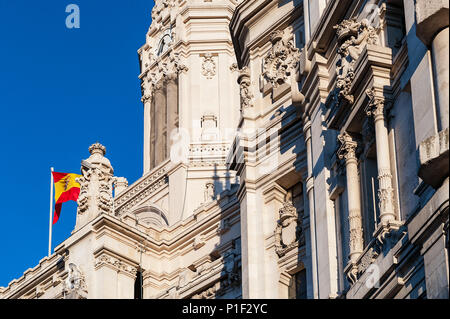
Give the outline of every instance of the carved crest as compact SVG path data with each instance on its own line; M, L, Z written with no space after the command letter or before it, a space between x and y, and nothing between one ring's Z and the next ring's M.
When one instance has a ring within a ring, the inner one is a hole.
M288 28L285 32L279 30L272 33L271 37L272 47L269 53L264 60L263 69L263 75L268 82L272 83L273 87L277 87L284 83L290 83L289 78L299 63L300 57L300 50L294 46L294 36L292 33L292 28Z
M297 247L303 244L304 240L302 229L302 216L298 217L297 209L293 206L291 202L285 201L282 208L280 209L279 214L280 217L275 231L275 249L279 257L284 256L286 252L292 248Z

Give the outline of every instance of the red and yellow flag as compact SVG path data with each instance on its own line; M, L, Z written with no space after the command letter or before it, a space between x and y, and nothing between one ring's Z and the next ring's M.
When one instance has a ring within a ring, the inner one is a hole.
M54 181L55 189L55 210L53 220L53 225L58 221L60 214L62 203L72 200L77 201L80 191L80 184L74 180L77 178L82 176L81 175L70 173L66 173L52 172Z

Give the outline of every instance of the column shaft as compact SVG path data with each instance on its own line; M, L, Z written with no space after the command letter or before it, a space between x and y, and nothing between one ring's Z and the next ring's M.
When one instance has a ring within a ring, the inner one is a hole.
M172 144L171 135L177 126L178 97L177 74L172 74L168 76L167 87L167 154L170 155L170 149Z
M437 104L438 126L439 132L449 127L449 60L448 56L449 52L449 26L439 32L432 41L432 54L436 96Z
M144 174L151 170L151 153L150 155L151 150L151 99L143 99L144 107L144 136L143 140L144 142L144 148L143 146L144 152L143 164L144 166Z
M358 165L356 155L357 144L348 133L345 132L337 137L342 144L338 151L338 155L340 159L345 158L347 189L348 209L349 213L348 220L349 218L350 246L350 251L349 255L350 259L350 263L355 264L357 260L363 252L363 231L362 224L361 201L361 196L360 183L358 175Z
M318 299L318 288L317 263L316 240L315 214L314 195L314 181L312 165L313 159L311 139L311 124L308 120L304 125L304 133L306 145L307 155L307 167L308 177L306 181L306 186L308 199L309 215L310 222L311 248L312 271L313 287L313 295L314 299Z
M373 113L375 121L376 148L377 152L377 161L378 173L379 189L378 193L380 210L380 220L382 224L387 224L388 222L395 221L396 219L394 207L394 197L392 183L392 174L390 162L390 158L389 143L387 125L384 114L384 102L378 102L375 110Z
M165 158L166 152L165 134L166 124L166 98L164 93L164 89L162 85L159 85L155 92L155 115L156 119L155 124L156 128L155 133L155 166L159 165Z

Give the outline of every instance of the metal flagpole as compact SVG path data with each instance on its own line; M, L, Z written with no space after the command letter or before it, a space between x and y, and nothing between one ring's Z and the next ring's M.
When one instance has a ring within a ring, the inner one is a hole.
M51 183L50 202L50 209L49 228L49 240L48 255L50 258L51 254L51 247L52 235L53 209L53 175L52 173L54 169L51 166Z

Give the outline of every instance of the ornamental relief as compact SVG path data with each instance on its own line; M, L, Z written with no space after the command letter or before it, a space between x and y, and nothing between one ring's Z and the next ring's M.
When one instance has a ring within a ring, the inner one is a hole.
M80 269L74 264L70 262L68 276L63 283L63 289L62 293L64 299L86 299L88 292L84 275Z
M263 64L263 75L266 80L271 83L274 88L275 88L284 83L290 83L289 79L291 75L295 73L294 71L299 63L300 59L300 50L295 47L294 41L293 28L291 27L283 31L279 30L272 33L271 36L272 47L268 54L265 58Z
M278 220L275 232L275 250L279 257L284 256L287 251L293 248L298 247L304 244L304 235L302 229L302 214L299 219L299 217L296 209L290 201L285 201L282 208L279 211L279 220Z
M138 183L128 188L122 192L116 197L114 201L115 207L115 214L119 216L123 214L139 204L146 199L152 194L158 190L168 184L168 179L165 168L161 168L161 169L148 176L142 180Z
M166 8L170 8L175 6L175 1L173 0L156 0L153 8L151 14L152 20L152 24L156 22L161 15L161 14Z
M135 277L137 272L137 268L119 259L106 254L102 254L96 258L94 266L96 270L97 269L102 266L104 265L108 265L113 267L117 272L123 272L129 275L134 278Z
M240 72L238 79L238 83L240 86L240 92L241 110L254 106L254 104L253 100L254 96L251 91L251 86L250 71L248 67L244 67Z
M178 53L173 52L175 51L170 51L167 57L164 58L164 60L160 60L153 66L151 71L148 67L139 77L141 80L141 89L142 97L141 101L144 103L151 101L154 91L158 89L158 86L161 86L163 81L167 82L176 80L179 73L186 72L190 70L182 63Z
M208 79L212 79L216 74L216 63L213 58L213 55L210 53L206 53L208 54L205 54L203 58L204 58L202 65L202 75L206 77Z
M80 184L80 193L77 201L78 205L77 212L77 225L78 223L78 218L88 211L91 218L103 213L112 213L113 207L112 189L113 177L113 170L108 159L104 156L106 152L106 149L102 144L96 143L90 146L89 151L91 155L87 160L83 161L81 170L82 176L75 180Z
M351 104L354 102L354 97L350 93L352 83L355 76L354 71L354 66L362 51L367 44L377 44L378 40L377 34L380 29L372 27L367 19L363 19L358 22L355 18L348 20L343 20L340 24L333 27L336 31L339 45L338 52L340 58L337 63L336 72L337 76L336 85L336 94L339 101L344 100Z

